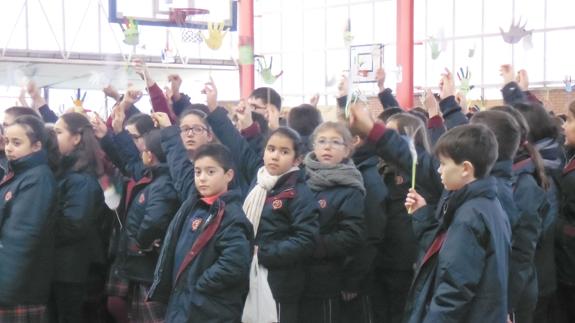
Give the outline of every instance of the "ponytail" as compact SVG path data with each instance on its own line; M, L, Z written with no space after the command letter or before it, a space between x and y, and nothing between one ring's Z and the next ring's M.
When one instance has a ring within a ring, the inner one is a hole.
M535 177L540 187L542 187L546 191L549 189L550 185L549 179L546 174L543 159L539 151L528 141L523 141L522 146L526 151L529 155L534 164L536 172Z
M46 126L46 136L43 148L47 154L48 164L53 173L58 175L61 170L60 167L60 155L58 143L57 136L52 126Z

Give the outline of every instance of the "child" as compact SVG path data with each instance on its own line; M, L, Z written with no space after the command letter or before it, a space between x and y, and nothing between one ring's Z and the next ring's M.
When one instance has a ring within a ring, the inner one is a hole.
M103 244L98 234L97 227L99 217L104 215L105 209L104 196L98 181L97 176L101 171L98 155L99 146L90 123L84 116L78 113L67 113L58 119L54 127L58 143L59 152L62 156L57 174L59 193L59 204L57 209L55 230L56 248L55 256L56 268L52 286L51 305L51 315L54 322L82 322L82 309L87 287L89 270L92 263L104 261L104 255Z
M238 191L228 191L228 186L234 176L231 153L224 147L217 144L207 144L197 149L194 161L196 191L182 205L171 223L162 248L154 277L154 282L149 292L150 299L168 303L166 318L166 322L239 322L245 293L247 288L251 249L250 242L253 236L252 227L241 208L241 197Z
M9 162L9 171L0 184L0 260L0 322L46 322L46 306L49 298L50 284L54 267L54 211L56 206L57 186L50 166L55 168L56 163L50 165L49 161L56 145L50 146L51 143L44 125L39 118L31 116L22 116L14 120L5 130L5 145L6 155Z
M320 226L319 234L315 235L316 245L313 256L309 259L306 278L306 287L302 301L299 322L339 322L342 295L344 300L350 300L356 296L353 291L343 290L344 272L343 261L349 256L362 244L365 238L364 207L365 189L362 176L350 158L352 151L352 137L350 131L344 125L333 122L325 122L314 131L311 139L315 149L307 155L304 161L306 176L306 181L320 206L320 214L319 218Z
M316 127L322 123L322 117L320 111L314 106L307 104L303 104L301 105L290 109L287 122L289 127L297 131L299 135L300 135L305 146L304 154L306 154L313 149L310 140L311 136Z
M263 167L261 158L240 135L229 119L225 109L217 106L217 90L213 85L206 90L209 99L211 112L207 119L218 139L230 149L238 165L238 171L252 184L244 205L247 215L258 222L255 239L259 264L268 269L268 283L277 306L278 319L280 323L298 322L299 307L305 281L304 260L313 252L314 238L318 229L318 209L317 202L305 183L303 174L299 167L301 160L301 139L296 132L288 128L281 127L272 132L264 143Z
M439 204L435 217L439 222L437 227L433 232L433 241L418 265L406 309L406 322L505 322L507 315L507 292L508 260L510 244L510 230L508 220L497 198L495 180L488 175L497 157L497 142L493 133L482 125L467 125L453 128L440 138L435 149L440 161L439 171L444 186L449 196ZM412 189L406 200L406 207L415 211L425 205L425 200Z
M573 305L575 298L575 256L575 154L573 153L575 148L575 100L569 104L567 115L567 120L563 126L565 138L565 145L568 152L568 161L563 171L561 179L561 192L562 198L561 211L557 226L557 236L556 249L558 276L558 283L557 296L561 316L558 322L571 322L575 321L575 309Z

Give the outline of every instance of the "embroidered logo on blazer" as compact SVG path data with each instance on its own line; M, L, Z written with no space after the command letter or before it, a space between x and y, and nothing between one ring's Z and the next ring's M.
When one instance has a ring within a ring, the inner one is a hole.
M325 199L321 199L320 201L319 199L319 204L320 208L324 209L325 208L327 207L327 201Z
M13 196L12 192L10 191L9 191L5 194L4 198L6 202L11 200Z
M145 201L145 195L142 193L139 198L138 202L141 204L143 204Z
M202 223L202 219L201 218L197 218L192 221L191 227L192 231L196 231L201 224Z
M395 184L398 185L402 185L405 181L403 177L399 175L395 177Z
M276 210L282 208L283 204L282 200L275 200L272 202L272 206L273 210Z

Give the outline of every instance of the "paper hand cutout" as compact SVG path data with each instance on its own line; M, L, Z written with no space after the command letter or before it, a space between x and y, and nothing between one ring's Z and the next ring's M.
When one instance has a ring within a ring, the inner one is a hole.
M508 31L504 32L500 26L499 29L504 41L510 44L514 44L518 42L525 37L531 35L533 30L527 31L525 27L527 23L526 21L522 26L521 23L521 17L516 25L514 19L513 19Z
M273 57L270 58L270 63L268 67L265 57L260 55L256 55L256 60L258 64L258 71L263 80L266 84L272 84L283 74L283 70L278 74L273 76L272 71ZM262 63L263 60L263 65Z
M139 41L139 35L138 26L136 22L133 18L129 18L125 28L126 29L122 28L124 33L124 42L125 44L134 46L138 45Z
M223 39L226 35L227 31L224 32L224 23L208 23L208 39L202 33L202 38L210 49L215 50L219 49L221 47Z
M345 26L343 34L343 38L345 46L350 46L354 38L354 37L351 31L351 23L350 19L348 19Z
M447 41L445 40L443 28L436 34L438 35L429 37L428 43L430 47L431 51L432 59L434 60L438 58L440 54L446 50L447 48Z
M470 90L474 88L474 86L470 85L471 73L468 67L466 67L465 73L462 67L457 73L458 78L460 81L459 91L466 95Z

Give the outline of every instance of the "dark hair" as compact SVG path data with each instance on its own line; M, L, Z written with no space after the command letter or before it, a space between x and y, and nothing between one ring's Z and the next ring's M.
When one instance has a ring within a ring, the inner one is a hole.
M17 118L21 116L32 116L40 118L40 115L34 110L30 108L26 107L17 106L13 106L5 110L4 115L8 114L14 117L15 118Z
M296 131L302 136L309 136L313 133L314 129L322 123L322 117L320 111L315 107L309 104L303 104L293 108L289 111L287 123L288 123L288 126Z
M265 141L265 145L266 147L272 136L276 135L284 137L291 140L293 145L293 149L295 153L295 158L300 157L303 152L305 147L301 138L299 134L294 130L290 128L282 126L270 132L268 136Z
M260 127L261 132L265 134L266 133L268 133L270 129L269 128L268 121L263 115L252 111L252 119L255 123L256 121Z
M557 139L559 136L560 131L552 117L545 109L542 105L535 103L518 103L514 104L514 108L518 110L525 118L530 128L529 140L534 143L546 138Z
M102 174L103 168L100 158L101 155L99 142L95 136L93 128L89 120L82 114L74 112L64 114L60 117L66 125L68 131L73 135L80 135L80 141L71 154L77 159L72 169L77 171L88 172L97 175Z
M194 160L197 160L203 157L209 157L215 160L224 170L226 172L231 169L233 169L233 158L231 153L228 148L221 144L209 143L210 144L205 144L198 148L195 153Z
M395 114L389 118L387 122L393 121L397 122L398 133L402 135L407 136L413 135L414 142L416 146L423 147L427 152L431 151L427 132L427 128L420 118L410 113L398 113L400 114Z
M521 136L521 131L519 125L511 115L501 111L488 110L475 113L469 122L472 124L482 124L486 126L494 133L498 143L498 160L513 160L519 147Z
M265 87L261 87L256 89L251 93L250 97L254 98L255 99L260 99L265 104L271 104L275 106L278 110L281 110L282 105L282 101L281 97L273 88Z
M144 139L145 149L149 151L157 158L159 162L164 163L166 162L166 155L162 148L161 144L162 140L161 129L153 129L144 135Z
M570 103L568 107L570 113L574 116L575 116L575 100L571 102ZM566 115L565 117L565 122L566 120Z
M39 142L44 150L46 151L48 159L48 164L53 171L57 170L60 156L57 141L55 134L52 130L47 129L43 121L39 117L30 115L24 115L16 118L11 126L18 125L24 129L28 138L32 144Z
M469 124L452 128L441 136L436 144L435 150L435 154L450 158L458 165L468 160L474 167L474 176L479 179L487 176L490 172L497 159L497 152L498 150L497 141L492 131L484 125L478 124L473 125Z
M386 109L378 115L378 119L382 120L383 122L387 122L388 119L392 116L399 113L403 113L405 111L400 108L396 107L394 107Z
M149 115L142 113L137 113L129 118L126 123L126 126L130 125L134 125L140 136L143 136L153 129L154 129L154 122L150 115Z
M194 103L196 104L192 104L188 106L189 109L199 110L203 112L207 115L211 114L210 113L210 110L208 106L204 104Z
M416 107L412 109L407 112L420 118L426 125L429 119L429 114L427 111L420 107Z
M531 159L536 169L536 175L535 177L539 185L546 190L550 187L550 183L545 171L544 161L540 153L528 139L530 130L529 126L523 115L519 111L508 105L498 106L491 108L491 110L505 112L512 116L517 122L521 131L521 135L519 152L525 151Z
M178 122L179 124L186 117L190 115L193 115L199 118L203 124L207 127L208 131L211 132L211 129L209 124L206 119L207 119L208 114L201 110L193 108L185 108L180 115Z

